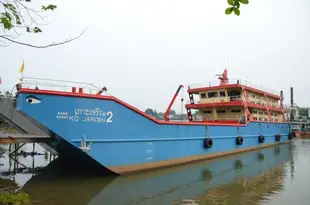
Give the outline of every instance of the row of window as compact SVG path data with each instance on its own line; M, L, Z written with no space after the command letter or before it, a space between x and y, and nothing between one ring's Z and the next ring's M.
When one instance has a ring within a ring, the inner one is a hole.
M260 117L256 118L258 117L253 117L253 120L265 121L269 121L269 118L264 118ZM278 122L278 119L276 118L271 120L273 122Z
M224 91L212 91L214 92L201 93L200 96L203 99L208 98L225 97L226 97L226 92ZM227 91L228 96L239 96L241 95L239 91ZM258 99L265 100L265 97L263 96L258 96L254 94L250 94L250 97L254 99ZM268 98L267 97L267 102L276 103L277 103L277 100L272 99ZM251 101L251 103L255 103L255 101ZM260 103L261 102L257 103L260 104Z
M255 114L266 115L267 117L268 113L265 111L261 111L253 110L249 112L251 112L251 113ZM230 113L241 113L241 109L232 109L231 108ZM215 111L218 113L219 114L227 113L227 110L220 109ZM212 114L212 111L210 110L205 110L201 112L204 114ZM270 115L276 117L280 115L277 113L270 113ZM263 120L263 118L261 117L258 118L261 120ZM264 118L267 119L269 118Z
M263 111L251 110L253 111L250 110L251 113L256 114L267 115L269 114L265 111ZM276 113L270 113L271 116L277 116L280 114Z
M203 98L209 98L222 97L226 97L226 93L223 91L219 92L209 92L207 93L209 95L206 95L206 93L203 93L201 93L200 97Z
M224 97L226 97L226 92L224 91L211 91L213 92L201 93L200 96L202 99L209 98ZM227 95L230 96L240 96L240 92L238 91L227 91Z
M233 113L240 113L241 111L241 109L231 109L230 112ZM213 112L210 110L206 110L202 112L205 114L210 114ZM217 113L226 113L226 110L216 110Z
M250 94L250 97L254 99L258 99L265 100L265 96L258 96L254 94ZM271 99L267 97L267 101L270 102L277 103L277 100L273 99Z

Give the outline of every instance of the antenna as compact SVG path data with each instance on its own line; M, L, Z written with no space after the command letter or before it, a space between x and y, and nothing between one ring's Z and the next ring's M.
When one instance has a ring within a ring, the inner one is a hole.
M227 55L225 55L225 60L224 69L228 69L228 64Z
M227 70L228 66L227 54L226 56L225 54L224 61L224 70ZM221 74L217 74L214 76L221 77L223 76L223 73Z

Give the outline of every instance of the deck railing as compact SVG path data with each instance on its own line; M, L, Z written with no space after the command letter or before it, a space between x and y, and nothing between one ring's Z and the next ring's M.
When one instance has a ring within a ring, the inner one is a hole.
M78 91L78 87L83 89L83 93L94 94L98 92L98 91L102 89L90 83L85 83L81 82L71 81L58 80L39 78L26 77L22 78L22 87L24 88L28 88L35 89L35 88L43 90L50 90L67 92L71 92L73 87L75 87Z
M199 100L196 100L195 102L196 104L205 103L211 103L224 102L228 102L245 101L245 98L243 96L239 95L235 95L235 96L217 97L207 98L203 98ZM185 100L186 104L189 104L190 102L189 100Z
M228 79L228 84L239 84L250 87L256 89L266 92L271 93L277 95L279 95L279 92L276 91L268 88L266 88L262 86L254 84L244 80L238 79L230 79L229 81ZM220 85L220 81L216 81L216 82L203 83L191 84L189 86L190 89L200 88L207 87L219 86Z
M237 115L218 115L218 117L216 118L212 116L198 115L196 115L194 120L197 121L211 121L220 120L218 121L223 120L234 121L238 121L242 120L243 116Z
M226 102L231 102L240 101L244 101L246 100L242 98L244 97L240 95L235 95L237 96L230 96L220 97L204 98L200 99L199 103L209 103Z

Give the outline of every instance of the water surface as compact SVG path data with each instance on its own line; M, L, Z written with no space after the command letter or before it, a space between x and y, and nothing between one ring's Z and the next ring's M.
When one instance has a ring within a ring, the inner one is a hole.
M10 178L20 186L20 190L29 194L31 198L31 204L58 205L94 205L111 204L116 205L159 204L163 205L167 204L180 205L190 204L209 205L221 204L232 205L252 204L267 205L274 205L309 204L310 176L310 141L304 140L296 140L286 145L282 145L218 159L185 165L123 177L102 177L85 175L79 172L83 167L64 167L61 158L51 160L48 155L20 157L18 161L22 162L24 166L33 167L46 166L39 173L33 174L30 168L27 173L14 173L14 164L7 154L7 146L2 156L0 170L3 178ZM36 145L38 151L44 154L44 150ZM23 150L31 150L33 145L29 145Z

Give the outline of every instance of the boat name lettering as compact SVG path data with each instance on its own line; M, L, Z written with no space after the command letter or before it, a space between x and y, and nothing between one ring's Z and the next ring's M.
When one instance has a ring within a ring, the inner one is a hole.
M83 115L90 116L103 117L107 115L107 113L100 109L98 108L94 108L96 109L75 109L75 115Z
M56 116L57 119L63 120L67 120L75 122L80 122L78 121L86 122L105 123L112 123L113 112L110 111L106 112L103 111L98 108L94 109L76 109L75 108L74 115L69 115L69 113L67 112L58 112Z

